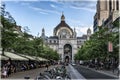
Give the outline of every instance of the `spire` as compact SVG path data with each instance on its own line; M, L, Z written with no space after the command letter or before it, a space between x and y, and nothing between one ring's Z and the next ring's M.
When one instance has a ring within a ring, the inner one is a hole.
M74 28L74 33L76 30L74 26Z
M45 36L45 32L44 28L42 28L42 32L41 36L44 40Z
M62 11L61 21L64 21L65 19L65 17Z
M76 38L76 30L74 26L74 38Z
M91 30L92 29L88 28L87 33L90 33L91 35Z
M43 27L42 29L42 33L46 32L45 31Z
M92 29L88 28L87 33L87 40L89 40L91 35L91 30Z

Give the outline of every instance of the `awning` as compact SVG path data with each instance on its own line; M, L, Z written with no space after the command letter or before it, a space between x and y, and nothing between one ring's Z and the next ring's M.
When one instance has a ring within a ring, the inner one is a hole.
M22 54L19 54L19 55L29 59L32 60L36 60L34 57Z
M41 57L37 57L35 56L33 57L37 59L35 60L42 61L49 61L46 59Z
M12 59L10 60L30 60L28 59L23 57L13 53L9 52L4 52L4 55L10 58Z
M9 58L5 56L1 55L0 56L0 60L9 60Z
M43 61L50 61L48 60L44 58L43 57Z

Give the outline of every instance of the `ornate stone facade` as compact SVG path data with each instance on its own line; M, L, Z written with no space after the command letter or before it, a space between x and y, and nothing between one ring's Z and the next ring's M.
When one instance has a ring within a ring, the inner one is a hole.
M88 32L87 35L83 35L82 37L77 37L75 36L77 35L74 27L74 31L65 21L65 17L62 13L61 20L61 22L55 27L53 33L55 34L52 36L48 37L46 43L47 41L48 46L51 46L49 47L55 50L59 53L60 59L61 61L70 63L73 62L74 62L74 56L77 52L78 48L80 48L84 43L88 38L89 40L88 36L89 38L91 34L91 30L89 28L87 32ZM43 32L42 33L43 35Z
M111 27L112 21L113 23L115 19L116 20L119 16L120 18L120 12L119 14L120 8L120 4L119 6L120 2L119 0L98 0L97 3L96 8L96 12L94 18L94 26L93 27L94 31L93 29L94 32L99 31L99 30L98 26L102 26L102 25L109 28Z

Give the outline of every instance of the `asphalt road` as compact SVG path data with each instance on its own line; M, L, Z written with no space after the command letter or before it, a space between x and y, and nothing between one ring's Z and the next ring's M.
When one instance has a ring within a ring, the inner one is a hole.
M75 65L77 66L72 66L77 69L79 73L85 77L87 79L117 79L117 78L110 76L97 72L94 71L87 68L85 68L79 65Z

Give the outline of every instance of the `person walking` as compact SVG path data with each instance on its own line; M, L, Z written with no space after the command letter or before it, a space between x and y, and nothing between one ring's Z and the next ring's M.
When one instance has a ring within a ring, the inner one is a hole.
M46 69L48 72L48 63L46 63Z

